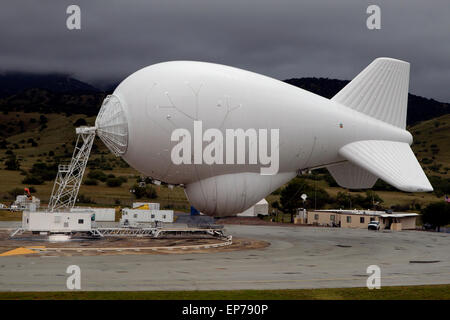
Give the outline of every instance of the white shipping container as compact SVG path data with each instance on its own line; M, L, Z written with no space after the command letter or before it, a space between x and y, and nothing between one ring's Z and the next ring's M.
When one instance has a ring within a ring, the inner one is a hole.
M146 223L158 221L163 222L172 223L174 219L173 210L152 210L132 209L126 208L122 210L122 217L119 223L123 224L127 221L129 224L138 223Z
M22 215L22 228L27 231L44 232L64 232L87 231L91 231L91 220L92 212L59 212L37 211L24 211Z
M95 221L100 222L114 222L115 220L115 208L103 208L83 207L75 207L71 209L71 212L82 212L88 210L95 214Z

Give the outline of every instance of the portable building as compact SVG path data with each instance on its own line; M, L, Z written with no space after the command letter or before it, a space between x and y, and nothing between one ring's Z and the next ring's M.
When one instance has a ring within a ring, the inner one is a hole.
M66 233L73 232L84 232L91 231L91 221L92 213L87 211L83 212L60 212L38 211L24 211L22 217L22 227L25 231L42 232L50 232L57 233L62 232Z

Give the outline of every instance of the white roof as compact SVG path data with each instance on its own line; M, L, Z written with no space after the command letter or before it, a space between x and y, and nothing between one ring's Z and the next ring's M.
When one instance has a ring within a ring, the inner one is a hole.
M418 214L414 213L395 213L389 214L385 213L387 214L381 214L380 216L384 218L395 217L397 218L406 217L418 216Z
M418 214L416 213L386 213L385 211L367 210L353 210L331 209L327 209L325 210L316 210L316 212L329 212L345 214L365 215L369 215L378 216L385 218L390 218L388 217L394 218L409 217L418 216Z

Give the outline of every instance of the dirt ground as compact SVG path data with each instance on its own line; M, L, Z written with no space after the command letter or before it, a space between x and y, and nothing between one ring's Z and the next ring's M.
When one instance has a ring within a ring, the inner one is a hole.
M17 248L23 248L38 247L42 249L51 248L61 248L61 251L49 250L42 250L37 253L26 255L31 257L46 256L83 256L106 255L147 254L172 254L197 253L226 252L240 250L258 249L268 247L269 243L265 241L243 238L233 238L232 244L221 247L213 248L178 248L181 246L211 245L225 242L225 240L211 237L197 238L180 237L164 238L132 237L106 237L102 239L89 240L85 239L76 240L68 242L50 242L39 236L32 237L30 233L25 233L16 237L15 239L9 239L9 232L4 231L0 231L0 253L2 253ZM64 248L74 248L74 250L64 250Z

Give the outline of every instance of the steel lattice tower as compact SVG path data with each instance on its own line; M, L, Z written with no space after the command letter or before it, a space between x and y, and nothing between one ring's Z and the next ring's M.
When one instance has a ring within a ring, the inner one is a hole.
M59 165L56 179L53 188L48 207L50 211L53 211L63 209L70 209L75 205L78 193L89 157L95 136L96 136L96 127L81 127L76 129L77 136L78 135L70 165Z

